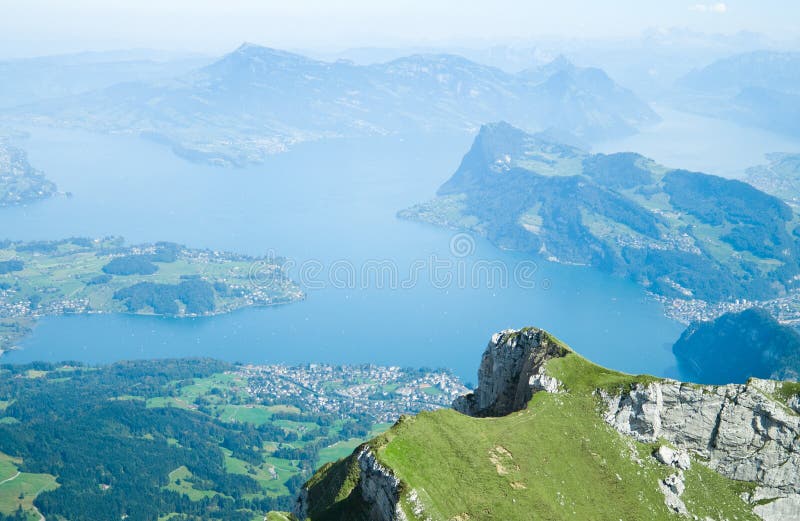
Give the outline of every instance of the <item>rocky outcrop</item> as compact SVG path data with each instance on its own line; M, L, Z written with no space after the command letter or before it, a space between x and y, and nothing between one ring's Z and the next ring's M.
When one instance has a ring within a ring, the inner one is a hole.
M686 451L680 450L675 450L663 444L654 454L654 457L663 464L675 467L681 470L688 470L691 466L691 460L689 455Z
M359 489L363 500L368 507L370 521L408 521L400 506L400 480L378 462L373 452L367 447L363 447L357 457L360 470Z
M551 359L566 356L570 351L544 331L536 328L527 328L520 330L505 330L492 336L491 340L485 351L479 368L478 385L474 392L459 398L453 404L454 409L464 414L480 417L495 416L503 416L522 409L526 407L534 392L541 391L558 392L559 382L545 373L544 364Z
M349 494L357 498L358 511L348 515L348 519L357 519L361 521L407 521L407 517L400 506L401 488L401 482L392 472L380 464L372 450L368 445L362 445L353 456L358 475L355 487ZM301 491L296 503L293 513L298 520L306 520L313 509L310 501L308 488L304 487ZM411 505L416 511L417 505L412 500Z
M788 401L788 406L793 410L799 414L800 414L800 395L796 395Z
M800 416L787 405L776 399L777 384L772 381L754 379L743 385L702 386L667 380L648 384L633 385L628 392L617 394L600 393L606 405L605 420L618 431L644 442L667 441L682 450L691 452L706 460L709 467L732 479L757 483L758 489L750 500L763 503L754 509L764 520L800 519ZM795 518L783 515L791 509Z

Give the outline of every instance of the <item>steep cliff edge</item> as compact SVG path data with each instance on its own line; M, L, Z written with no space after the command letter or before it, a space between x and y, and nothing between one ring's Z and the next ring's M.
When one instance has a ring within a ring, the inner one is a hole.
M745 385L702 386L644 376L625 375L591 364L541 329L507 330L493 336L483 356L476 391L455 401L454 408L403 418L389 432L363 446L347 459L322 468L307 485L297 510L298 518L316 521L470 520L587 519L667 520L671 519L782 520L800 519L800 385L753 379Z
M530 328L519 332L510 330L495 334L483 355L479 371L479 385L474 392L459 398L453 403L453 408L461 413L476 417L495 416L503 416L525 408L535 392L541 390L556 392L558 383L544 372L545 363L550 359L566 356L569 352L568 348L555 340L544 331Z

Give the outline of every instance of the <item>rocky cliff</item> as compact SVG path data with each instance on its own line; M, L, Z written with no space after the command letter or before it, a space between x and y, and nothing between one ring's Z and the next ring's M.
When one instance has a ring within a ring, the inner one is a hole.
M444 410L404 419L383 436L362 447L349 458L322 470L306 487L305 506L297 512L315 521L351 520L382 521L406 520L537 519L693 519L800 520L800 384L754 379L743 385L704 386L644 376L625 375L591 364L544 331L530 328L522 330L507 330L493 336L483 356L476 391L455 401L455 411Z
M526 407L534 392L541 390L557 392L557 381L545 374L545 364L549 359L566 356L569 352L568 348L553 340L545 331L530 328L519 331L508 330L495 334L484 352L478 373L479 385L474 392L459 398L453 403L453 408L461 413L476 417L489 416L503 416Z
M352 509L349 514L352 520L362 519L379 521L385 520L408 521L400 506L400 481L387 469L380 464L369 446L363 445L354 454L353 477L357 477L354 488L349 494L358 506ZM307 487L301 493L293 513L298 519L303 520L307 519L314 509L309 503L309 495Z
M782 385L775 381L752 379L746 385L700 386L671 381L634 385L628 392L617 394L601 393L606 406L605 420L621 433L649 443L664 441L702 458L710 468L734 480L756 483L757 487L747 499L758 503L753 510L764 519L777 520L800 519L800 417L796 411L778 399Z

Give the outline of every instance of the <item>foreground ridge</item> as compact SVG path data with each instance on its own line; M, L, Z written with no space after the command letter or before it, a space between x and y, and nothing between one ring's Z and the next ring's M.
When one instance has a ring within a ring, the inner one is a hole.
M501 331L493 336L483 355L476 390L455 400L453 409L402 418L389 432L359 447L350 457L325 466L306 484L294 514L300 519L356 521L514 519L737 519L774 521L800 518L800 384L752 379L745 385L703 386L647 376L634 376L607 370L582 358L550 334L537 328Z

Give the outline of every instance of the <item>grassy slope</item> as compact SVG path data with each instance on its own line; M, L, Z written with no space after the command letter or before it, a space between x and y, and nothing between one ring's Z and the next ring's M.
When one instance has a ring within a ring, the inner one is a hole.
M18 466L22 461L0 453L0 491L0 513L12 515L21 504L23 510L37 520L39 516L34 514L33 501L40 492L57 488L56 478L49 474L18 473Z
M611 519L664 520L676 518L665 505L657 483L675 470L658 463L650 456L655 447L636 442L617 433L601 419L597 397L592 392L597 388L624 388L636 381L649 381L653 377L635 377L609 371L589 363L577 355L571 354L564 358L551 361L547 370L566 384L568 392L560 394L537 393L527 409L501 418L473 419L450 410L422 414L400 422L387 433L372 442L380 460L403 481L406 490L414 488L432 520L575 520L602 520ZM738 495L750 485L726 479L696 461L686 475L688 489L683 498L691 512L701 518L757 520ZM310 496L335 507L325 512L312 512L313 521L359 519L340 512L358 502L350 493L354 485L351 458L325 468L310 483ZM407 504L404 508L410 519L416 519Z

